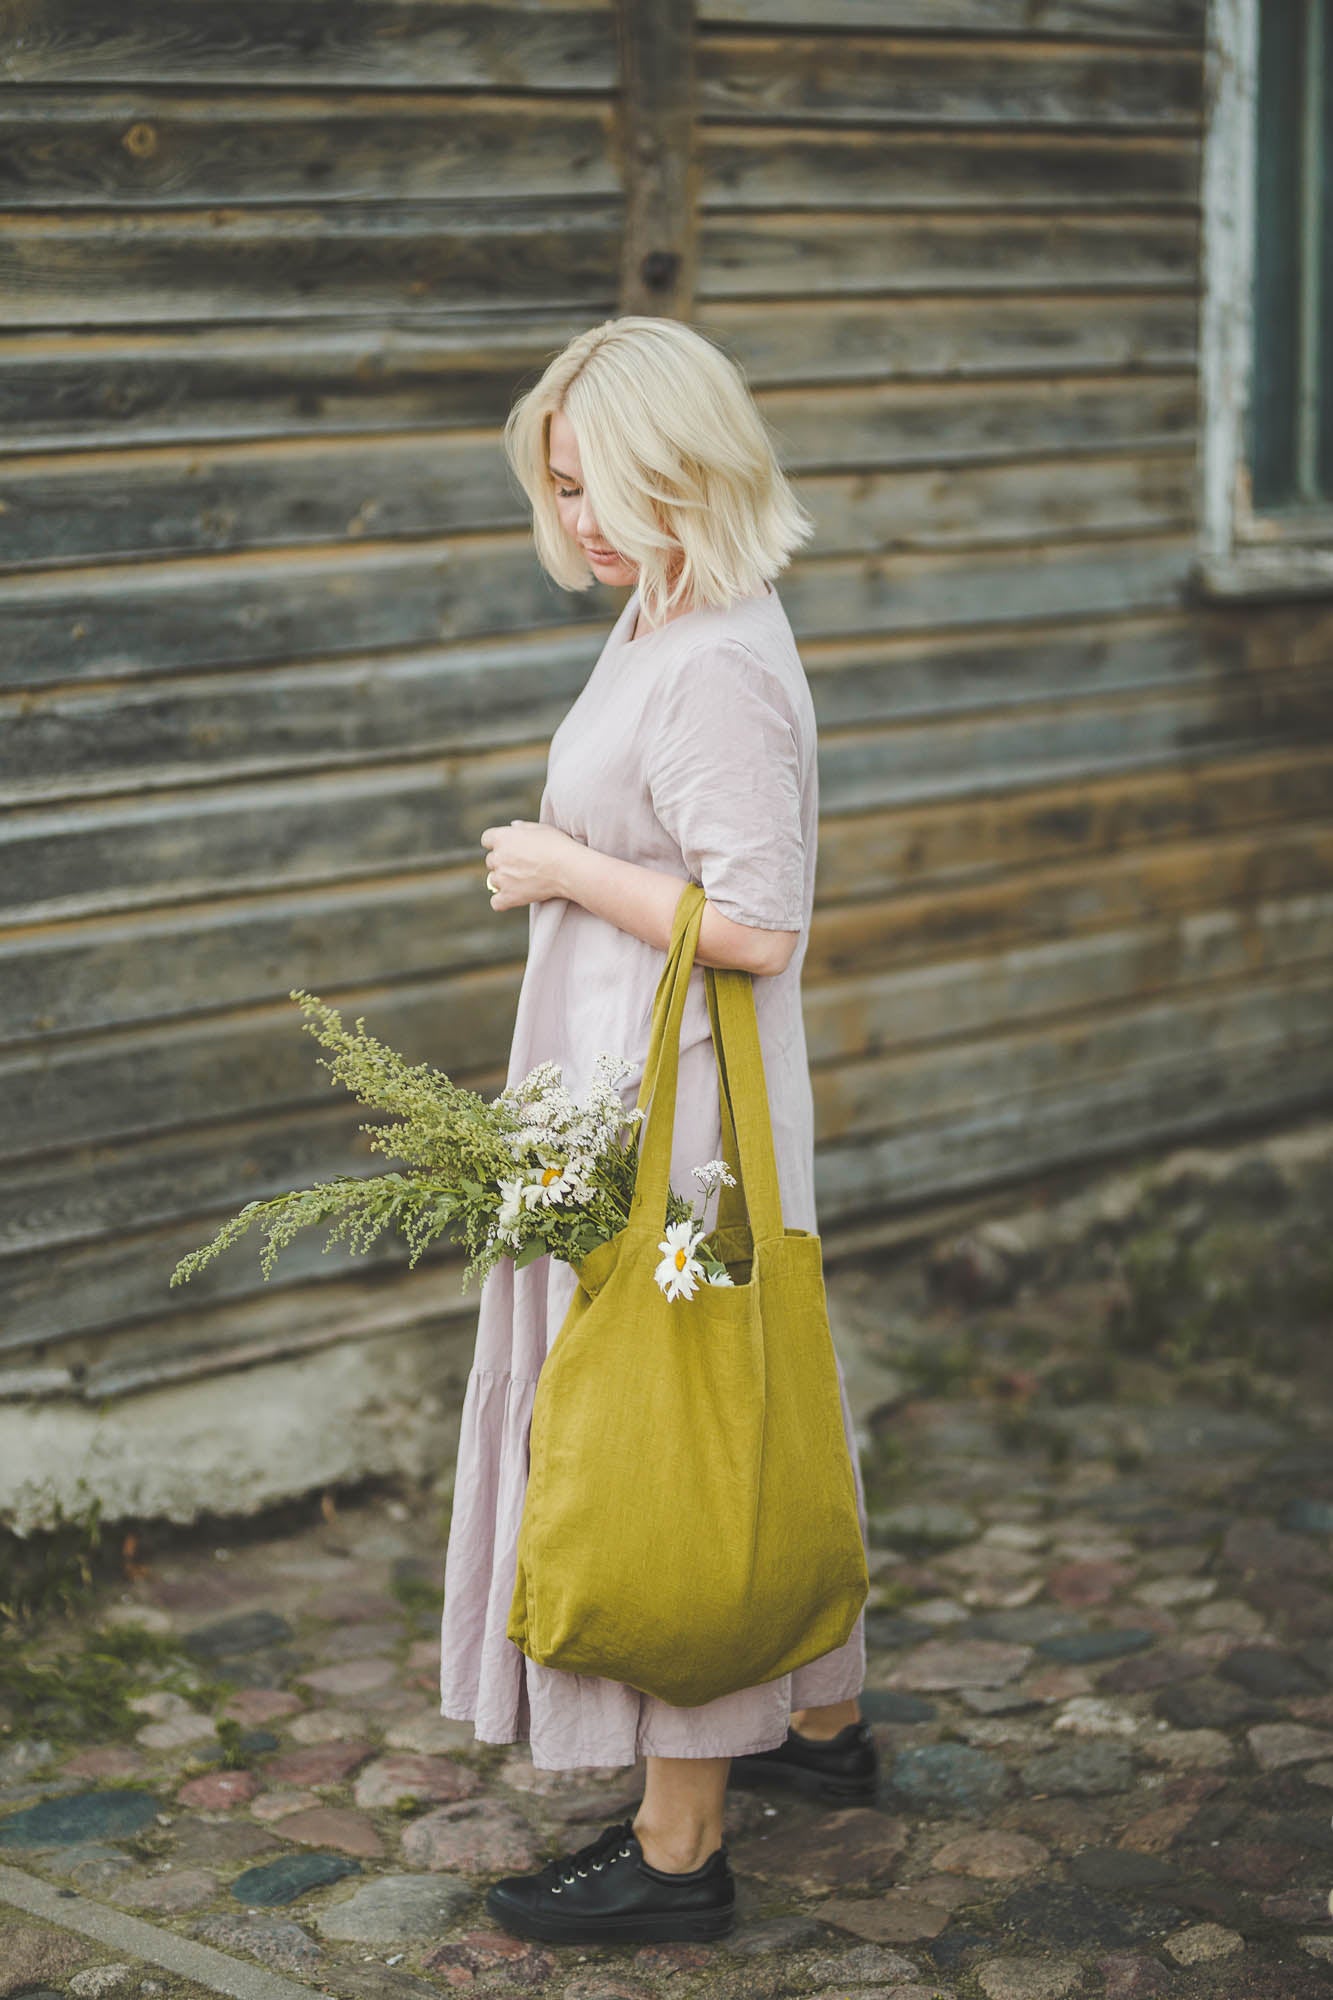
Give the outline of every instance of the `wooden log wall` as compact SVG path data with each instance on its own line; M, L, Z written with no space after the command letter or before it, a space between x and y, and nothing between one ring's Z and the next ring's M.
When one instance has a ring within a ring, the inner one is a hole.
M537 811L549 735L585 678L620 599L562 596L538 572L498 444L511 396L571 334L623 302L626 198L615 15L597 0L230 2L195 7L33 0L0 97L0 1057L0 1394L105 1397L474 1308L446 1258L407 1274L403 1252L324 1256L318 1235L286 1252L266 1287L253 1248L233 1250L182 1294L169 1271L246 1199L375 1163L286 994L299 985L484 1091L501 1086L527 934L526 912L491 913L479 876L480 827ZM689 187L690 316L743 362L819 532L782 585L820 713L823 828L804 1000L817 1093L819 1205L831 1250L908 1211L1244 1121L1289 1118L1333 1093L1333 606L1210 610L1194 591L1202 0L698 0L690 58L693 158L656 185Z

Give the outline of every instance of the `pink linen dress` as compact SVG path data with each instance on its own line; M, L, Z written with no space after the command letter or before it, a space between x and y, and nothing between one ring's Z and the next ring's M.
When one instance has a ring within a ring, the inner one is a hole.
M640 599L633 590L585 685L553 735L539 817L592 848L701 885L712 904L732 921L802 934L785 970L753 981L785 1223L814 1231L813 1106L799 984L814 896L818 806L815 712L803 665L779 594L768 586L725 610L697 609L631 639ZM774 1747L785 1739L791 1709L832 1704L860 1693L866 1664L863 1616L843 1646L776 1680L693 1707L674 1706L623 1683L550 1669L528 1659L506 1635L528 1468L528 1437L537 1377L578 1283L572 1266L546 1255L519 1270L504 1258L481 1288L474 1364L465 1390L444 1584L440 1713L471 1721L481 1742L529 1741L533 1766L556 1770L634 1764L640 1756L729 1756ZM581 1099L603 1050L634 1063L619 1085L627 1111L638 1097L663 952L564 898L529 904L530 931L506 1082L512 1085L542 1060L561 1064L565 1085ZM721 1154L720 1111L702 965L694 966L683 1019L670 1185L715 1222L717 1191L704 1203L692 1170ZM864 1535L865 1497L842 1365L838 1377Z

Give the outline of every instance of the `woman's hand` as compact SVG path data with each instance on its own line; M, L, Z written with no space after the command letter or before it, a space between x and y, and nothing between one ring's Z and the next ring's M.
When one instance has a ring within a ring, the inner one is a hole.
M569 835L548 823L513 820L507 826L486 828L480 839L485 851L487 873L496 887L490 902L494 910L501 911L565 895L563 865L569 849L578 845Z

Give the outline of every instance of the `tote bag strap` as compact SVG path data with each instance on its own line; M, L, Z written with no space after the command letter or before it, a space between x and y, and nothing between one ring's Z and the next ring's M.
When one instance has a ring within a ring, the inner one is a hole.
M673 1136L680 1030L706 897L701 886L692 882L685 884L675 910L671 940L655 998L648 1051L636 1107L647 1112L646 1124L640 1123L635 1185L626 1226L656 1232L664 1228Z
M710 1011L718 1069L724 1140L730 1130L738 1188L722 1190L748 1211L751 1234L755 1243L783 1235L779 1187L751 976L738 970L707 968L716 983L716 1013L710 984ZM656 997L648 1054L637 1104L648 1111L646 1131L641 1127L635 1187L628 1226L657 1232L664 1228L673 1143L681 1025L706 897L700 885L688 883L678 902L668 956Z
M737 1179L736 1187L721 1187L716 1225L720 1231L748 1221L754 1241L783 1234L780 1187L772 1132L771 1113L755 1002L753 976L736 968L705 968L707 995L718 1063L723 1156Z
M657 1095L664 1048L668 1040L669 1018L675 1008L674 1041L678 1057L679 1034L706 896L700 884L685 883L674 914L672 936L654 1000L648 1048L635 1108L646 1112ZM639 1126L639 1149L642 1162L647 1123ZM688 944L688 957L682 966L682 956Z
M706 994L718 1070L721 1136L721 1157L733 1176L734 1186L724 1182L720 1189L715 1228L719 1234L745 1227L747 1220L746 1193L741 1165L718 1005L715 968L707 967L706 972Z
M706 967L706 994L718 1074L721 1136L721 1156L733 1178L732 1184L722 1183L715 1225L718 1230L747 1226L745 1190L732 1107L723 1036L718 1009L715 968ZM648 1104L655 1086L663 1038L661 1031L665 1022L665 1008L654 1013L653 1035L638 1100L641 1109Z

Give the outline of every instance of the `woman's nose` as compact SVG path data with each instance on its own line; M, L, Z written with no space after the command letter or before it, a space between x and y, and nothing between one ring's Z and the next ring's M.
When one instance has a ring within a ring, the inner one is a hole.
M585 493L576 518L576 531L581 540L593 541L597 534L597 523L589 501Z

